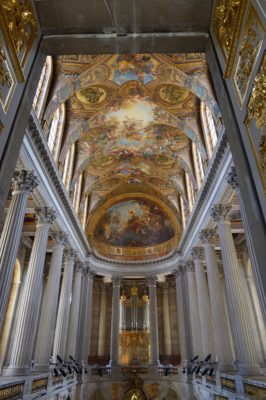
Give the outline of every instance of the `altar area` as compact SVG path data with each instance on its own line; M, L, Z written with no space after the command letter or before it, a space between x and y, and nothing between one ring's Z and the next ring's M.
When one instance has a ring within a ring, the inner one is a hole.
M138 365L143 364L147 365L149 362L149 357L150 335L147 330L134 330L130 331L121 331L119 340L120 350L120 365Z

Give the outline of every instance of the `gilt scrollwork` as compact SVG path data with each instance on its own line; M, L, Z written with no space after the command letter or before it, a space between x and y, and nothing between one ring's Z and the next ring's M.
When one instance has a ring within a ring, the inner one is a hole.
M234 78L241 101L242 102L245 96L247 88L257 55L260 42L258 24L256 20L252 20L245 33L241 47L239 53L239 61Z
M3 43L0 39L0 99L3 100L2 95L2 89L3 87L10 88L12 82L11 79L9 72L6 66L6 57L4 51Z
M246 0L217 0L215 10L213 18L212 28L217 39L219 43L224 57L226 61L225 77L229 78L232 70L236 47L240 32L240 29L243 17L246 4Z
M24 77L22 69L25 64L32 44L37 34L37 22L31 4L31 0L2 0L0 4L0 27L6 44L11 56L19 80L24 82Z
M255 78L252 93L248 104L247 111L247 123L250 123L252 119L255 119L257 129L261 129L266 126L266 110L265 106L266 88L266 54L264 57L261 68Z

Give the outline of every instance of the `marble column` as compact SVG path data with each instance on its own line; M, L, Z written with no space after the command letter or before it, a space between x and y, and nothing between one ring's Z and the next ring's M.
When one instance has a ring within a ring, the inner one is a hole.
M88 360L90 337L91 331L92 309L92 303L93 283L93 279L94 273L87 264L83 272L83 276L81 296L81 301L79 317L78 343L78 349L77 347L78 355L78 359L84 367L88 364Z
M55 232L50 235L54 239L54 243L47 284L44 293L38 333L35 354L35 370L39 372L44 372L49 370L49 361L52 349L55 327L57 308L58 302L60 281L62 265L63 253L67 238L67 235L63 232Z
M147 277L147 282L149 290L149 319L150 341L150 365L155 366L160 365L159 356L159 349L158 326L157 303L156 287L156 283L157 279L155 275Z
M98 347L98 356L101 357L105 355L105 348L106 328L106 320L107 300L107 285L103 283L101 286L101 298L100 307L99 326Z
M243 200L239 186L236 172L235 167L232 167L226 179L228 183L233 189L236 193L239 201L240 211L247 245L249 257L250 257L253 273L255 278L256 286L257 293L261 304L261 311L264 310L265 312L264 304L264 300L265 294L262 290L263 286L261 282L265 277L266 275L262 276L261 273L259 265L258 267L257 256L254 248L253 241L257 239L251 237L250 227L248 221L246 211L246 207ZM262 315L264 319L264 326L266 323L266 317L265 313ZM265 333L265 329L263 325L263 329Z
M198 302L200 323L201 333L203 348L203 353L205 358L208 354L212 354L212 361L216 360L213 334L212 323L212 317L211 312L209 295L208 288L204 266L203 262L204 256L204 251L202 247L193 247L191 253L194 262L197 291Z
M24 219L27 201L29 195L39 183L38 179L32 171L21 170L15 172L12 182L12 198L5 221L0 241L0 331L1 329L5 318L6 310L8 304L16 259L20 242Z
M222 204L217 204L212 207L211 214L212 217L217 224L221 247L225 278L226 293L229 303L230 301L229 315L231 326L234 326L233 332L233 338L236 355L238 369L240 374L245 375L257 375L261 373L256 359L254 338L246 310L246 306L243 289L241 283L241 273L239 267L233 238L230 225L229 217L230 205Z
M112 279L113 287L112 309L111 332L110 355L110 365L113 366L119 365L119 325L120 311L119 313L120 307L120 293L121 277L114 276Z
M163 309L163 318L164 338L164 351L166 356L171 356L172 354L171 333L170 316L169 305L169 297L168 284L164 283L162 287L162 291Z
M65 258L62 284L60 294L55 333L53 349L53 355L59 355L63 359L65 359L67 336L69 321L71 294L73 275L74 264L76 256L76 251L72 249L66 249L64 254Z
M192 357L192 350L190 341L189 318L188 320L189 308L189 302L188 297L186 291L186 284L184 275L184 271L180 265L179 268L173 273L175 274L176 290L177 315L178 319L179 344L181 359L181 365L186 366L189 362Z
M36 232L32 249L29 263L25 281L23 286L23 290L19 305L18 314L9 366L6 371L6 375L27 375L30 371L36 332L35 333L36 326L35 321L38 317L39 312L38 305L40 304L41 288L44 264L47 246L48 234L50 226L56 217L54 209L47 207L38 207L35 209L37 218Z
M189 304L190 316L191 328L193 348L193 356L194 358L197 354L201 360L205 355L203 351L202 338L200 326L200 322L199 311L197 291L195 276L195 269L193 261L190 260L185 263L185 266L188 286Z
M71 356L76 358L77 352L78 328L79 316L80 303L81 297L82 273L84 264L80 262L76 262L74 269L74 277L72 294L72 298L70 312L68 332L67 339L66 352L65 356L67 361L71 354Z
M217 259L213 242L215 235L214 229L203 229L200 233L200 240L203 244L205 255L207 270L211 308L213 321L213 325L216 341L216 347L218 362L218 370L223 371L235 371L234 362L234 351L232 345L231 331L227 319L227 313L226 304L224 300L223 286L220 279Z

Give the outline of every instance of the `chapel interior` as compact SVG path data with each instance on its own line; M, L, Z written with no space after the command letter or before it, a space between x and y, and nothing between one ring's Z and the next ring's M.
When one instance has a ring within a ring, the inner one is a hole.
M1 0L0 5L0 400L171 400L266 399L266 54L266 0L141 0Z

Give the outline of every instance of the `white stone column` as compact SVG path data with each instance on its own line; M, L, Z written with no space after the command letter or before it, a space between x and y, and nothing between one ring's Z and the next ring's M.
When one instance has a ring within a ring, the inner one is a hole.
M201 329L200 322L199 311L197 291L195 276L195 269L193 261L189 260L185 264L186 273L188 286L189 306L190 314L191 329L193 346L193 356L194 358L197 354L201 360L204 356L202 341Z
M53 251L50 265L48 279L43 298L43 302L40 319L35 355L35 370L39 372L44 372L49 370L49 361L51 354L53 343L55 328L56 317L59 294L59 290L63 255L64 247L66 243L67 235L63 232L55 232L51 234L54 241Z
M66 353L65 355L67 361L70 355L76 359L78 335L77 337L78 331L79 313L81 296L82 274L84 264L80 262L76 262L74 269L74 278L72 294L72 298L70 312L68 332L67 339Z
M106 320L107 300L107 288L106 284L102 283L101 288L101 298L100 307L99 326L98 347L98 356L102 357L103 356L105 355L105 348L106 328Z
M188 317L189 313L189 304L188 297L186 291L186 284L184 276L184 270L180 267L175 271L176 293L177 312L178 322L179 344L181 359L181 364L185 366L189 363L189 361L192 357L192 350L190 340L189 321Z
M171 356L172 354L171 332L170 318L169 305L169 301L168 284L164 283L162 287L163 307L163 318L164 338L164 347L165 355L167 356Z
M220 279L217 259L213 242L215 234L214 230L210 229L205 229L200 232L200 239L203 245L205 254L209 287L210 300L212 313L214 333L216 340L216 347L218 362L218 369L221 371L235 371L234 362L234 351L232 347L232 342L231 331L226 316L227 311L224 299L223 287Z
M36 210L37 219L36 232L33 245L32 250L22 294L19 306L17 323L16 324L13 345L10 360L10 364L6 371L6 375L27 375L30 371L36 332L35 331L36 326L35 321L39 313L38 305L40 304L41 288L44 264L47 246L49 227L56 217L54 209L47 207L38 207Z
M81 296L81 303L79 316L78 349L78 359L85 367L88 363L88 359L90 338L91 332L92 308L92 301L93 279L94 273L87 264L84 270L83 277Z
M72 249L65 249L65 255L64 270L59 302L57 317L53 349L53 355L59 355L63 359L65 359L66 346L69 318L71 295L73 275L74 264L76 256L76 252Z
M112 277L113 288L112 309L111 332L110 355L110 363L108 363L112 366L116 366L119 365L119 325L120 311L119 313L120 305L120 293L121 277L113 276L115 277Z
M203 353L205 358L208 354L212 354L212 361L216 361L216 357L215 351L212 324L212 316L211 312L209 295L206 277L205 271L203 263L204 255L204 251L202 247L193 247L192 250L191 255L193 259L195 268L195 272L197 291L198 302L201 333L203 348Z
M157 306L156 283L157 279L155 275L147 277L147 282L149 289L149 319L150 341L150 366L156 366L160 364L159 357L159 349L158 326Z
M38 179L32 171L21 170L14 173L12 184L12 198L5 221L0 241L0 331L1 329L5 318L6 310L9 299L14 270L15 263L18 251L23 225L27 201L29 195L39 183Z
M233 332L233 338L237 361L237 365L239 369L240 374L245 375L256 375L260 373L255 354L255 347L254 338L246 310L246 307L243 290L241 286L241 274L239 267L234 243L231 231L229 216L228 216L231 206L223 204L217 204L212 207L211 214L212 217L217 224L222 254L224 268L226 292L229 303L230 301L229 315L231 326L234 326Z
M261 281L266 278L266 273L263 277L261 274L262 271L260 269L257 262L257 258L253 243L256 238L252 238L248 221L246 213L246 207L243 201L241 193L239 186L236 172L235 167L232 167L226 179L228 183L233 189L236 193L239 201L240 211L242 219L247 246L250 259L255 280L257 294L260 302L261 308L260 312L264 319L263 328L263 336L265 336L265 331L266 317L265 313L264 300L265 294L262 290L262 285Z

